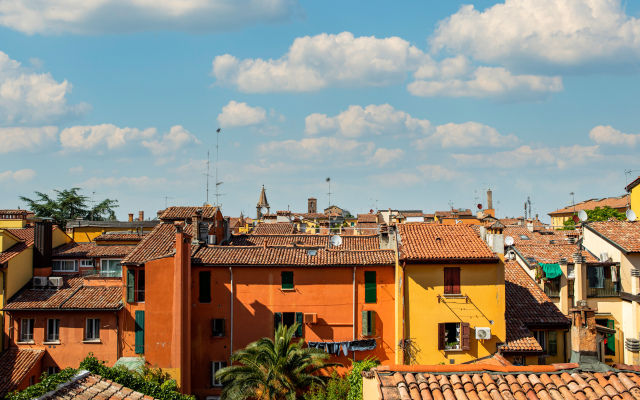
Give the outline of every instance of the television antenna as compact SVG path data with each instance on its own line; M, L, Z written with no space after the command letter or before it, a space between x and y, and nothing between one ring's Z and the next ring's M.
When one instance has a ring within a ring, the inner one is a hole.
M165 210L168 206L168 199L172 199L173 201L173 197L171 197L165 196Z
M90 219L90 221L93 221L94 203L94 198L95 194L98 194L94 191L92 192L91 201Z
M226 194L219 193L218 187L224 183L218 180L219 160L219 135L221 130L219 127L216 131L216 160L215 183L215 190L216 188L215 195L216 199L215 206L221 206L219 197ZM207 205L208 203L208 188L209 166L209 151L207 157Z
M331 229L331 210L330 208L332 204L331 203L331 188L330 184L331 182L331 178L327 176L326 181L328 184L329 192L328 190L329 207L329 215L328 213L329 219L329 229Z

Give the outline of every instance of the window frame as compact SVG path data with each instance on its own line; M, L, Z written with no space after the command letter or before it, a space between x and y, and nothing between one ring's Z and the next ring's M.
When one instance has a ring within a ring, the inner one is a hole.
M121 263L123 259L121 258L104 258L100 259L100 270L101 276L120 278L122 277L122 265ZM106 262L113 261L117 261L118 263L119 269L118 271L114 271L109 269L104 269L102 265ZM118 275L105 274L106 271L112 272L111 271L119 273Z
M89 267L93 268L95 265L94 260L92 259L82 259L81 258L79 267L82 268L89 268ZM88 263L90 264L85 264Z
M461 267L444 267L443 273L444 275L444 295L461 295L461 288L460 281Z
M294 272L292 271L281 271L281 290L295 290L294 276ZM287 277L285 282L285 276Z
M78 272L78 265L77 260L71 259L60 259L58 260L52 260L52 272ZM73 269L69 270L70 269L56 269L55 265L59 262L61 267L64 263L68 263L69 262L73 263Z
M60 343L60 319L54 318L47 318L47 325L46 330L45 343ZM52 333L54 336L56 337L52 337ZM52 327L53 329L54 332L52 332ZM53 322L53 328L52 324Z
M370 304L377 303L377 275L376 271L364 271L364 278L365 302Z
M85 341L100 341L100 319L98 318L88 318L86 319L85 328ZM92 324L91 328L93 329L93 335L89 336L90 330L90 323Z
M219 387L223 386L223 384L215 379L215 373L221 369L226 367L228 362L224 361L212 361L211 364L211 386L214 387Z
M198 276L198 302L202 304L209 304L212 302L211 279L211 271L207 270L208 271L199 271ZM203 277L207 276L207 279L203 281ZM202 290L206 288L206 292ZM203 284L205 281L206 285ZM206 294L208 296L203 296Z
M447 351L471 351L470 340L471 337L470 332L470 324L463 322L445 322L443 323L438 323L438 350ZM449 330L453 324L456 331L457 342L447 342L447 325L449 325ZM456 348L447 348L447 343L458 343Z
M20 318L20 333L19 337L20 341L19 343L34 343L34 332L35 318ZM26 324L26 330L25 327L25 322Z
M285 314L293 314L294 317L293 322L298 323L298 327L293 337L298 338L303 337L303 327L304 323L303 319L304 317L302 312L292 312L288 311L286 312L274 312L274 329L278 329L280 325L284 324ZM288 327L293 326L285 324Z
M60 372L60 368L57 366L49 366L47 367L46 368L46 372L48 376L56 374Z
M365 311L362 311L362 326L361 335L364 337L375 336L377 332L376 329L376 312L373 310L369 310Z
M547 335L547 331L543 330L531 330L531 332L534 338L538 343L541 347L545 354L548 353L548 347L547 342L548 344Z
M212 337L219 337L221 338L226 336L226 322L225 318L214 318L210 321L212 321Z

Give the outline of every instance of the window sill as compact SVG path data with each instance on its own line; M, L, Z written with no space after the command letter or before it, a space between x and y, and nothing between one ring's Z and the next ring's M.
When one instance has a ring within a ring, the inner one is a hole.
M86 339L82 341L82 343L89 344L100 344L103 342L99 339Z
M289 289L281 288L280 288L281 291L286 292L294 292L297 290L294 288Z
M21 345L31 345L35 344L35 341L31 340L33 341L24 341L16 342L16 344Z
M59 340L57 341L52 341L44 342L41 344L46 345L59 345L62 343Z
M465 350L459 349L445 349L442 351L449 352L462 352Z

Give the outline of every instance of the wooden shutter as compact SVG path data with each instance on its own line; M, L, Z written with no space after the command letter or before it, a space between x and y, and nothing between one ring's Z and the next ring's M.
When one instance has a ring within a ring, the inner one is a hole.
M364 271L365 285L365 303L376 303L377 299L376 273L375 271Z
M438 350L444 350L445 348L445 324L443 323L438 323Z
M211 275L210 271L199 271L199 303L211 303Z
M293 271L282 271L281 274L282 283L281 288L284 289L294 289L293 276Z
M135 301L135 271L131 269L127 269L126 295L126 301L130 303Z
M282 313L278 312L277 312L275 313L274 314L274 330L277 330L280 325L281 325L282 321Z
M460 268L458 267L451 267L453 268L449 268L453 271L451 272L452 276L452 293L455 294L461 294L460 279Z
M298 325L296 331L296 336L298 337L302 337L303 335L303 313L299 312L296 312L295 314L296 322Z
M368 311L362 311L362 336L368 336L371 334L370 325L370 316Z
M461 338L460 336L461 342L461 349L464 351L469 351L470 349L470 324L468 323L461 323Z
M135 354L144 354L144 332L145 318L144 311L135 311Z
M555 331L549 331L548 334L548 352L550 356L556 356L557 354L557 332Z

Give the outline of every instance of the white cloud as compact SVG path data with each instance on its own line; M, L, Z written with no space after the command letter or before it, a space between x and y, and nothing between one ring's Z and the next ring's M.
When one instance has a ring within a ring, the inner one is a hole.
M299 159L313 159L320 162L329 158L342 155L347 156L360 156L372 154L375 147L374 143L365 143L357 141L332 137L325 137L321 138L306 138L299 140L274 141L263 144L259 146L259 151L264 154L274 155L285 154L289 157Z
M384 166L396 160L402 160L406 152L401 149L392 149L378 148L373 155L369 161L381 167Z
M199 144L200 142L195 136L181 126L177 125L172 127L171 127L169 132L164 134L160 140L143 140L142 145L150 150L153 155L160 156L170 154L183 147L192 144Z
M640 134L632 134L622 133L621 131L617 130L610 126L596 126L590 131L589 136L592 140L599 144L622 145L633 147L636 143L640 142Z
M70 115L84 114L90 107L85 103L74 106L67 105L66 95L71 92L71 84L65 80L61 82L54 80L50 73L33 73L16 61L11 59L4 52L0 51L0 123L13 124L36 124L52 122Z
M457 160L460 164L472 166L478 168L493 167L507 169L521 169L527 166L536 165L541 167L565 169L570 166L581 165L603 158L598 152L599 146L584 146L576 145L569 147L560 147L556 148L544 147L533 148L527 145L523 145L513 150L488 154L478 154L474 155L460 154L452 154L452 157Z
M28 150L32 151L42 147L48 144L56 139L58 128L51 126L44 126L46 127L26 128L20 127L0 128L0 154Z
M93 177L77 185L82 188L91 189L108 187L110 188L125 187L139 191L145 190L156 189L159 187L167 185L167 178L151 178L147 176L143 176L139 177L109 177L105 178Z
M101 124L103 125L85 126L74 126L63 130L60 135L60 140L64 150L73 151L101 150L105 147L110 150L123 147L130 141L154 137L158 131L154 128L149 128L142 130L135 128L120 128L111 124Z
M417 167L417 169L422 175L426 179L432 181L437 181L444 180L446 181L458 178L460 174L441 165L424 164Z
M590 64L629 65L637 67L640 56L640 20L626 15L620 0L506 0L481 12L470 5L462 6L458 12L440 22L430 42L434 51L445 49L471 56L476 60L526 68L538 64L550 66L589 66Z
M230 101L227 105L222 108L222 112L218 115L217 119L221 128L238 127L261 124L266 123L266 111L260 107L252 107L247 105L247 103L239 103L235 101Z
M515 100L526 101L546 99L550 93L558 92L563 90L562 77L552 77L532 75L514 75L509 71L500 67L480 67L471 73L469 77L464 79L426 80L417 80L406 86L411 94L423 97L472 97L479 98L490 97L501 98L505 100Z
M427 120L422 120L411 117L409 114L403 111L396 110L389 104L381 105L369 105L364 108L357 105L352 105L346 110L334 117L328 117L327 115L315 113L310 115L305 119L306 133L314 135L327 130L334 131L348 137L356 138L366 134L379 135L393 133L418 132L424 133L429 132L432 128L431 123Z
M220 84L237 86L242 92L310 91L332 86L360 87L365 86L384 86L400 83L406 79L408 71L413 71L424 64L430 62L430 57L407 41L397 37L379 39L375 37L355 37L349 31L338 34L321 34L312 37L308 36L295 39L287 54L277 60L250 59L240 60L229 54L216 57L212 64L212 73Z
M84 34L117 33L151 30L166 30L196 32L216 32L236 30L249 25L283 23L301 15L302 12L297 0L236 0L232 1L218 0L184 0L180 1L168 0L136 0L124 2L117 0L82 1L80 0L1 0L0 5L0 25L29 34L58 34L66 32Z
M429 136L415 140L411 143L419 150L424 150L431 144L437 144L444 148L449 148L484 147L508 147L518 143L518 138L511 134L505 136L500 134L496 129L477 122L468 122L460 124L449 123L437 126L434 133Z
M76 166L78 167L73 167L69 168L69 173L72 174L81 174L84 170L83 166Z
M10 171L0 172L0 182L11 181L22 182L27 181L32 179L36 176L36 172L31 169L23 169L15 171Z

